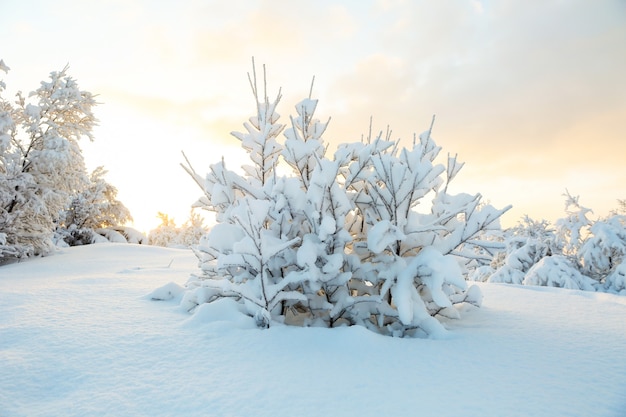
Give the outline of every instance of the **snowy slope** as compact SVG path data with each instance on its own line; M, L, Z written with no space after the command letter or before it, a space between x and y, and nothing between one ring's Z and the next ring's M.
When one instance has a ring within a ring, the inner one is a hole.
M626 416L626 298L604 294L533 287L481 284L485 297L484 307L465 312L463 320L448 323L451 337L441 340L395 339L376 335L362 328L318 329L275 327L268 330L251 329L246 319L231 320L226 305L204 308L194 317L179 309L176 301L154 302L145 297L155 288L172 281L184 285L190 272L196 271L196 259L189 251L130 245L103 244L66 249L51 257L0 267L0 417L29 416L346 416Z

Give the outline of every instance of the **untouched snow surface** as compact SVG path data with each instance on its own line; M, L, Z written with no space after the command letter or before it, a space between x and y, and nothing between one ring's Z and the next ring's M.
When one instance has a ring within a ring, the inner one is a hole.
M482 283L485 299L483 308L468 308L460 321L448 321L449 337L443 340L397 339L380 336L358 327L333 329L277 327L266 330L253 329L245 316L233 317L226 303L202 307L196 316L180 310L177 300L152 302L146 294L171 281L183 286L190 272L197 272L196 259L190 251L136 245L102 244L64 249L54 256L0 267L0 417L29 416L273 416L536 416L626 416L626 297L560 289Z

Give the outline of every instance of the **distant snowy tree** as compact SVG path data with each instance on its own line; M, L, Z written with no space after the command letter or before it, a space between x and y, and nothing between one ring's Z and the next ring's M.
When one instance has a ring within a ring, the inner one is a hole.
M164 213L159 212L158 216L161 220L161 224L149 232L148 237L148 243L155 246L174 247L190 247L198 244L201 238L207 233L208 229L204 224L204 220L198 212L192 210L189 217L181 226L177 226L175 220Z
M209 228L204 223L204 219L201 214L194 210L191 210L189 217L182 225L179 240L182 246L189 247L197 245L201 238L207 233Z
M556 228L558 236L563 245L563 252L567 254L576 254L580 248L586 236L588 236L590 227L592 222L588 217L592 210L579 204L579 196L573 196L567 191L563 196L565 199L565 208L566 216L556 221Z
M158 212L157 217L161 220L161 224L156 228L152 230L148 233L148 240L149 244L157 246L162 246L166 247L176 240L178 233L175 221L172 217L171 219L166 213Z
M199 176L188 162L183 166L205 193L195 205L215 213L217 223L195 248L202 272L190 280L182 304L191 311L200 304L227 297L237 300L262 328L280 322L332 327L358 324L384 334L397 335L436 335L444 329L437 317L459 317L454 304L465 302L479 305L482 297L477 287L468 288L465 280L466 266L478 259L488 262L496 244L478 237L490 229L499 229L498 219L508 208L497 210L481 201L481 195L450 194L447 187L463 165L451 156L446 166L434 162L441 149L434 143L429 130L415 139L411 149L402 149L399 142L381 134L361 142L340 145L332 158L326 155L327 147L323 139L327 124L315 118L318 101L309 97L296 104L289 129L280 124L276 108L281 95L272 101L258 90L256 72L249 79L257 107L256 113L244 126L246 133L233 133L251 157L242 174L227 169L224 160L212 165L206 177ZM280 175L277 167L282 161L292 172ZM278 136L284 130L284 144L278 143Z

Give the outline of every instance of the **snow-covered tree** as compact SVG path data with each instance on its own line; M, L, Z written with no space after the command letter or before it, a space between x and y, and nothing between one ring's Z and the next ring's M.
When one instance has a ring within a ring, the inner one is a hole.
M130 212L117 198L117 189L104 179L107 171L102 167L98 167L90 174L89 183L84 189L71 195L67 208L62 212L56 232L70 246L93 243L96 238L97 229L116 228L132 220Z
M217 223L195 248L202 272L190 280L182 305L191 310L199 304L227 297L234 299L263 327L279 322L327 326L359 324L386 335L435 335L444 330L438 316L458 317L454 304L465 302L479 305L482 297L477 287L468 289L464 278L467 264L478 259L489 260L495 243L478 238L486 230L499 228L498 219L508 208L497 210L481 201L481 195L449 194L448 186L463 165L450 156L446 165L435 162L440 150L431 137L431 129L415 139L410 149L401 148L400 143L380 134L360 142L340 145L332 158L326 155L327 147L323 139L327 124L315 118L318 101L309 97L296 104L289 129L280 124L276 109L281 94L273 101L258 91L256 72L249 78L257 108L256 114L244 126L247 133L233 133L250 155L250 164L243 167L243 175L227 169L224 160L212 165L206 177L199 176L188 162L184 167L205 193L196 205L215 213ZM279 174L277 168L282 160L292 173ZM278 134L284 130L284 144L278 143Z
M207 233L208 229L204 224L204 220L198 212L192 209L188 218L180 227L176 225L175 219L169 217L167 214L159 212L157 217L161 220L161 224L149 232L148 237L148 243L155 246L174 247L190 247L198 244L201 238Z
M89 179L79 143L82 138L93 139L92 130L97 122L92 110L96 103L94 96L90 92L81 90L75 80L67 74L68 66L61 71L51 73L49 81L42 82L39 88L26 96L18 91L16 99L13 103L2 96L6 84L0 81L0 263L8 259L48 253L54 248L53 236L57 226L63 227L69 216L80 222L93 221L97 223L110 221L98 216L102 208L99 203L93 208L79 202L92 192L99 193L107 201L109 214L122 221L127 215L120 205L111 200L112 187L97 190L104 185L102 180ZM0 71L7 72L9 68L1 60ZM89 219L85 211L97 218ZM90 190L93 185L96 189Z
M165 213L158 212L157 216L162 223L148 233L148 241L150 245L161 246L166 247L175 242L178 235L178 232L175 220Z
M94 229L117 226L132 220L130 212L117 198L117 188L107 182L104 178L107 172L103 167L98 167L91 173L89 185L81 191L72 196L68 209L65 210L65 215L63 220L66 225L75 225L80 228L90 228Z

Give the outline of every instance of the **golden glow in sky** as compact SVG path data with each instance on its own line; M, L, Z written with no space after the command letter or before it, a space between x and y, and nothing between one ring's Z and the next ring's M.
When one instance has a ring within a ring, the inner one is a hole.
M623 0L469 1L326 1L268 0L231 2L200 0L165 1L145 0L4 0L0 5L0 56L12 69L4 78L9 91L33 91L51 70L60 70L68 63L81 88L98 95L96 142L82 144L89 167L104 165L109 172L107 180L119 189L119 199L133 212L136 227L145 231L158 225L157 212L166 212L182 224L200 191L179 165L184 150L199 173L224 155L233 167L241 164L237 140L230 136L255 110L247 79L251 57L267 66L269 95L282 87L283 97L279 110L286 124L296 102L308 95L311 79L315 75L314 97L320 99L317 116L322 120L333 117L324 139L332 143L359 140L373 116L375 130L393 129L393 138L402 137L408 145L414 135L427 129L433 114L438 115L433 134L436 143L466 163L451 192L479 192L496 207L515 206L503 219L503 225L513 225L524 214L553 221L562 214L565 188L598 215L604 215L626 196L626 4Z

